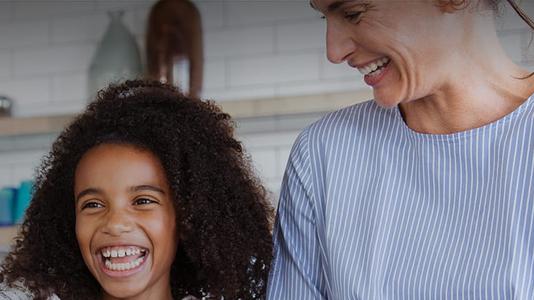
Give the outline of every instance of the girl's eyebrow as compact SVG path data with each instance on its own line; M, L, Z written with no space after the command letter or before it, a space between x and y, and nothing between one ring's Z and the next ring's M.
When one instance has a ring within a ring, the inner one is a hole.
M78 202L80 198L86 195L93 194L103 194L103 192L101 189L95 188L87 188L79 193L76 198L76 203Z
M156 192L165 195L165 194L164 190L158 187L151 185L141 185L137 186L134 186L130 188L130 191L133 192L138 192L144 190L146 190Z
M131 192L148 191L146 190L151 191L159 193L163 195L165 195L165 194L164 190L158 187L151 185L140 185L138 186L133 186L129 188L130 193ZM87 188L79 193L76 197L76 203L84 196L91 194L101 195L104 194L103 190L98 188Z

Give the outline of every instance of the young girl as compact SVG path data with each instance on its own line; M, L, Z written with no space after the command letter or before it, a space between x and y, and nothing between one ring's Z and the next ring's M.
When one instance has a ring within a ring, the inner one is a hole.
M218 299L259 299L264 297L267 275L271 259L270 208L263 189L252 173L241 146L233 137L233 128L229 117L211 103L185 97L172 87L155 82L130 81L100 92L96 100L59 136L38 172L35 192L14 248L1 266L0 283L0 299L21 296L37 299L180 299L188 296Z

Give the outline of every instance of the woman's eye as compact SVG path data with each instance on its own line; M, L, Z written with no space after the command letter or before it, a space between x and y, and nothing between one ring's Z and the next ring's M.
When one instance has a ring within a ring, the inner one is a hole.
M82 207L82 211L84 209L92 209L99 208L103 207L103 205L97 202L87 202L89 203L85 203Z
M352 22L357 22L359 21L362 14L362 12L346 12L344 15L344 17L347 21Z
M139 198L134 201L135 206L136 205L145 205L154 203L158 203L156 201L146 198Z

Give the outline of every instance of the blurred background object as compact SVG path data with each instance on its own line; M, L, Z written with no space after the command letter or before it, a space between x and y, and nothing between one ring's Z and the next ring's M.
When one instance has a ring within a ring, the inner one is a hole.
M1 96L0 94L0 117L6 117L11 115L11 112L13 103L11 99L6 96Z
M29 206L32 195L33 184L33 180L23 180L18 187L4 187L0 188L0 262L7 253L19 228L18 226L22 223L24 216L26 210Z
M13 207L16 200L16 188L11 188L5 187L0 189L0 226L9 226L13 225Z
M147 60L147 73L148 77L162 82L175 83L187 94L193 97L199 97L202 89L203 73L203 49L201 17L199 12L194 3L187 0L160 0L151 8L148 21L146 44Z
M98 47L92 59L89 70L89 82L88 86L90 95L89 100L91 101L96 92L105 87L112 82L122 81L128 79L135 79L141 76L142 72L142 67L140 53L135 38L123 24L122 19L124 11L109 11L110 22L107 29L103 37L99 43Z
M25 211L29 207L32 196L33 182L32 180L25 180L21 182L17 191L15 194L16 195L12 210L12 219L14 224L20 224L23 222Z

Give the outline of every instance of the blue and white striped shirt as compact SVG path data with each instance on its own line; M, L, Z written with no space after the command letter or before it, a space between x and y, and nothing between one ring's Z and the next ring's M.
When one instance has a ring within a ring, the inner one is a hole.
M513 112L498 121L479 128L453 134L437 135L416 133L405 125L398 108L384 109L371 102L356 105L328 115L304 130L295 143L287 167L282 189L275 228L275 256L268 286L268 299L284 300L321 299L534 299L534 96L530 98Z

